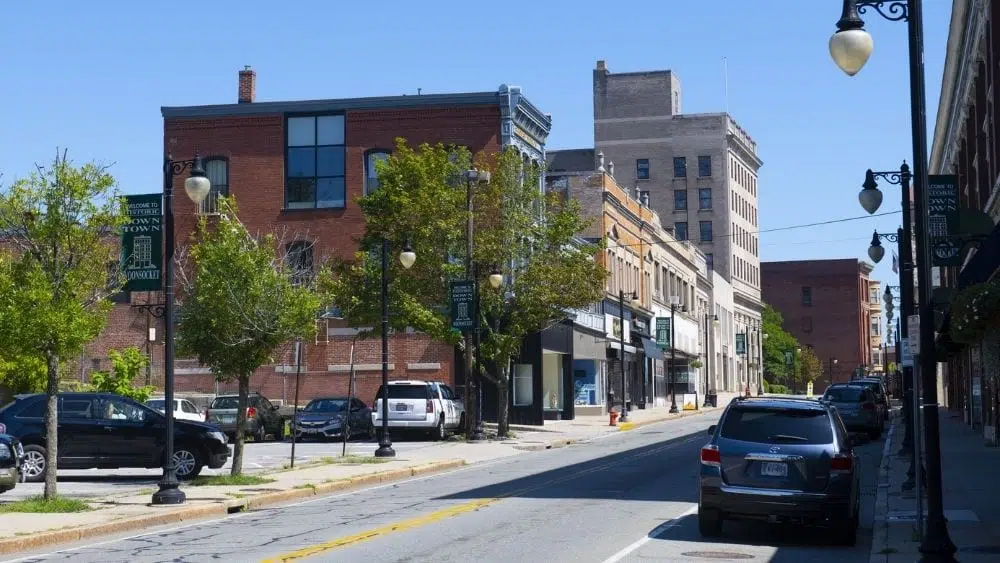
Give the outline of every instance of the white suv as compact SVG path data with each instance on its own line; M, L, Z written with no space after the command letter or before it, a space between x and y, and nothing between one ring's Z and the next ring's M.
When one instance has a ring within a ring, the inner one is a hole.
M389 382L388 411L389 409L388 424L390 428L427 430L432 432L436 440L444 439L447 435L448 431L463 427L465 422L464 405L446 383L414 380ZM380 385L373 402L372 417L377 430L381 425L383 390Z

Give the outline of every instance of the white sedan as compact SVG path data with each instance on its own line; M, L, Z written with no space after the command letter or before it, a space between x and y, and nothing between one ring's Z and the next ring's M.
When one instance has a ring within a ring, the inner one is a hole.
M205 422L205 413L199 410L191 401L184 399L174 399L174 411L173 415L175 419L180 419ZM165 413L165 399L160 398L147 400L145 405L161 413Z

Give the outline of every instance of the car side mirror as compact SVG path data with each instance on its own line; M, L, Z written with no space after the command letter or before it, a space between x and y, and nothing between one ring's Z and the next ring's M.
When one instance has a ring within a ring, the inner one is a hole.
M716 425L711 425L707 430L707 434L711 436L712 434L713 436L715 432L717 427Z

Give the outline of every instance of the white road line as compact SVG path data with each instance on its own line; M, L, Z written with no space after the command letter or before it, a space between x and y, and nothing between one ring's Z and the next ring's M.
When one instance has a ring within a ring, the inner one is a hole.
M666 531L679 525L679 521L685 517L697 513L699 507L695 505L676 517L663 523L648 534L606 559L603 563L615 563L623 559L653 539L656 539Z

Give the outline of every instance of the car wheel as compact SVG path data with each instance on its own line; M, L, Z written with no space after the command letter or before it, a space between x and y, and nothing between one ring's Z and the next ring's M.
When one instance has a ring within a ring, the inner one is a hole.
M199 475L203 468L204 464L200 453L197 449L184 445L180 445L175 451L173 457L175 472L178 479L183 480L193 479Z
M22 470L22 477L25 482L43 482L45 477L46 461L46 451L42 446L36 445L27 445L23 447L24 451L24 460Z
M255 442L264 442L266 438L266 429L262 422L258 427L258 428L254 436Z
M367 439L371 440L377 438L376 430L373 422L369 421L369 424L366 431L366 435Z
M464 432L466 427L466 416L464 412L461 415L458 426L458 428L460 432Z
M434 431L434 439L439 441L444 440L447 436L447 430L446 430L443 417L438 423Z
M704 537L718 537L722 534L723 519L720 513L716 510L699 508L698 515L698 519L699 533Z

